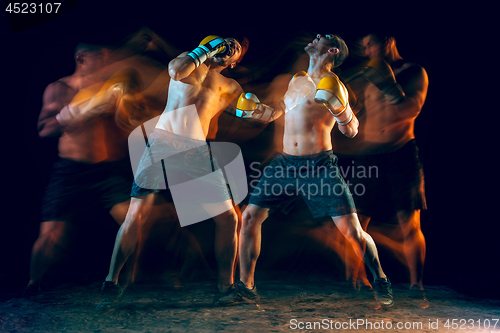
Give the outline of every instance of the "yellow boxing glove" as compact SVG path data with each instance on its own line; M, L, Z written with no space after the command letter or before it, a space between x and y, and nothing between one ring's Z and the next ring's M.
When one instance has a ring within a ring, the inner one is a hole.
M136 71L132 69L125 69L116 73L102 85L95 84L81 90L75 95L70 103L63 108L56 116L57 121L62 125L66 125L74 119L83 116L95 116L103 113L109 110L115 111L118 103L125 94L138 90L141 85L140 80Z
M353 113L348 101L348 92L346 88L336 75L323 77L318 84L315 96L315 102L321 103L332 113L339 125L347 125L353 120Z
M391 67L384 59L377 57L370 60L367 64L365 68L363 73L366 79L376 86L384 95L388 101L392 104L397 104L404 98L405 94L401 86L397 82Z
M225 52L229 48L228 44L226 40L218 36L210 35L205 38L201 41L200 45L187 55L192 58L196 66L197 67L209 58L211 58L220 52Z
M264 104L260 103L260 101L255 94L251 93L242 93L238 100L236 111L236 116L243 118L250 118L258 120L264 122L268 122L274 120L273 116L276 113L274 109Z

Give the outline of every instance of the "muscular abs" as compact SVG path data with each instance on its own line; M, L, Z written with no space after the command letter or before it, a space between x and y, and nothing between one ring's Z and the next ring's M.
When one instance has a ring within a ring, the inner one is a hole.
M72 126L71 130L65 131L59 139L59 156L65 158L87 163L95 163L107 161L115 161L128 157L128 133L117 126L113 115L106 115L100 116L83 123L79 126Z
M373 145L372 149L383 149L396 150L402 146L407 142L414 138L414 118L406 118L398 109L399 106L390 104L376 87L370 84L366 88L365 92L366 120L364 128L364 136L365 140Z
M332 149L331 139L330 134L335 123L333 115L322 105L314 102L314 95L306 97L297 107L285 114L285 129L283 142L284 146L284 152L291 155L309 155Z

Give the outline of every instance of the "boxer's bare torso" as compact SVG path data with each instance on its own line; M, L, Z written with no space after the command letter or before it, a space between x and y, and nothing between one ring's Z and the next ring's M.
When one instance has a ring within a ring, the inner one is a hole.
M159 120L156 127L183 136L199 140L213 139L217 130L217 123L218 115L226 109L230 104L235 103L237 96L243 91L238 83L232 79L227 78L220 74L221 69L202 64L192 72L189 76L181 80L171 80L169 86L169 95L167 104L165 110ZM191 61L185 57L184 60ZM196 108L192 108L193 104Z
M323 104L319 104L314 101L314 95L315 89L312 88L310 93L301 100L298 105L285 114L285 125L283 141L283 151L288 154L293 155L308 155L332 149L330 134L335 124L335 120L332 114L327 110ZM327 74L317 77L310 77L317 86L321 78L327 76Z
M60 135L58 147L60 157L86 163L96 163L106 161L115 161L125 158L128 153L127 141L128 133L116 125L114 114L115 110L111 110L95 117L74 119L72 123L63 128L57 121L55 117L64 106L69 104L75 95L83 89L97 92L102 84L94 77L73 75L61 79L49 85L44 93L42 110L40 114L38 124L40 137L56 136Z
M299 96L300 102L285 114L285 125L283 141L283 151L288 154L293 155L309 155L332 149L331 133L336 121L333 116L323 104L314 102L314 97L317 85L322 78L328 76L333 76L334 74L330 72L323 72L317 75L310 73L309 78L313 81L301 79L296 82L302 86L297 89L299 93L306 92L305 96ZM346 126L342 126L342 134L339 130L338 134L343 136L358 125L356 117L354 117L352 122ZM305 89L304 85L311 85ZM350 138L345 139L350 140Z
M367 82L361 83L355 90L361 98L364 104L364 109L358 116L360 120L359 135L351 140L347 140L334 133L334 149L338 154L353 155L376 154L392 152L398 150L415 137L414 128L415 121L426 98L427 86L427 75L424 69L419 66L408 67L402 61L393 67L396 79L401 85L406 94L406 101L394 105L390 103L380 90L372 84Z

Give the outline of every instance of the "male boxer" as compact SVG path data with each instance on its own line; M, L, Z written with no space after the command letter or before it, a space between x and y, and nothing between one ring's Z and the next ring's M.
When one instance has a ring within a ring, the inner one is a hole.
M241 52L241 47L238 41L209 35L193 51L182 53L169 63L170 80L167 105L149 139L149 147L140 163L132 189L130 206L125 221L118 232L111 260L109 273L102 286L103 298L97 307L98 311L107 309L123 292L118 283L119 272L137 245L140 226L156 204L168 202L171 207L170 213L175 217L172 193L168 187L162 190L161 183L165 182L164 173L194 179L210 173L217 163L212 157L206 140L214 138L216 129L215 125L218 115L235 102L242 90L238 83L221 75L221 71L228 67L235 67ZM215 251L218 267L218 291L215 296L215 300L232 291L237 249L237 230L239 218L231 199L226 183L219 179L210 184L215 190L210 194L218 201L216 209L222 212L213 218L216 224ZM169 183L176 177L168 177L169 186L175 185ZM208 205L204 209L210 210L215 208ZM187 174L195 168L194 174ZM151 158L159 162L149 162ZM153 152L150 157L148 151Z
M423 170L415 139L414 129L415 121L423 106L427 95L428 79L425 69L416 64L403 60L398 51L394 37L375 34L368 34L361 39L360 47L362 55L368 58L368 62L344 72L346 81L364 104L364 110L360 116L360 135L352 140L348 141L334 133L333 142L335 151L339 156L339 164L344 168L360 168L377 167L378 173L376 177L366 178L354 178L350 172L345 172L352 186L363 185L363 195L354 195L354 199L362 226L366 230L371 217L384 220L395 214L403 232L404 242L404 253L410 272L410 289L423 290L422 278L426 248L425 239L420 227L420 211L426 209Z
M302 196L314 217L330 216L340 232L353 244L359 257L364 259L374 277L374 285L377 300L382 304L392 305L391 285L380 265L376 247L372 239L360 226L350 192L336 167L336 157L333 153L330 133L337 122L340 130L346 137L354 137L357 133L358 121L350 107L346 88L332 71L334 67L339 66L348 55L348 50L343 40L335 35L318 35L315 39L304 48L309 57L308 71L297 74L290 82L287 92L284 97L285 111L285 125L283 143L283 152L272 160L250 197L249 204L243 212L240 236L240 279L233 293L219 299L219 304L231 304L241 300L254 301L259 299L255 285L254 276L257 259L260 253L261 237L261 225L268 216L270 209L285 209Z
M110 78L100 70L106 65L108 50L98 46L78 44L75 54L76 68L73 74L48 85L43 96L43 105L38 121L38 131L41 138L59 136L58 148L59 160L54 164L52 174L43 201L39 236L33 245L30 270L30 281L25 291L26 297L35 294L39 291L42 278L49 268L60 259L69 244L70 237L76 229L83 213L96 208L105 208L120 225L125 217L130 199L128 195L132 176L128 154L127 140L129 132L118 125L127 123L130 115L140 113L141 98L138 93L140 89L140 81L134 71L121 71Z

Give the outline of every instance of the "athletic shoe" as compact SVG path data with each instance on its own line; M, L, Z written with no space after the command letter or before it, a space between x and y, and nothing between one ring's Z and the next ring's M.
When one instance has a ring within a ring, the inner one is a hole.
M236 283L232 284L226 291L222 292L221 293L218 289L218 287L213 299L213 304L216 305L224 305L224 300L228 300L230 298L229 296L231 295L237 290ZM222 298L223 299L222 303L220 303L220 299Z
M387 278L379 278L375 279L373 284L373 288L375 295L375 299L383 305L388 306L392 306L393 304L393 298L391 284L390 280Z
M413 305L419 308L425 309L429 308L430 304L428 300L427 299L425 291L420 289L418 286L412 286L409 291L409 297Z
M29 283L24 290L23 295L24 298L27 298L39 295L41 292L41 290L40 285L38 285L34 283Z
M219 305L228 305L235 304L241 302L254 303L260 300L259 294L258 296L257 291L255 286L251 289L246 287L243 282L239 281L236 285L234 289L226 295L219 298L214 304Z
M123 293L123 289L117 284L111 281L105 281L102 286L101 289L102 298L100 302L95 309L100 311L107 310L112 306Z
M258 295L256 286L255 286L251 289L247 288L242 281L239 281L237 285L237 289L242 299L248 302L254 303L259 301L260 299L259 295Z

